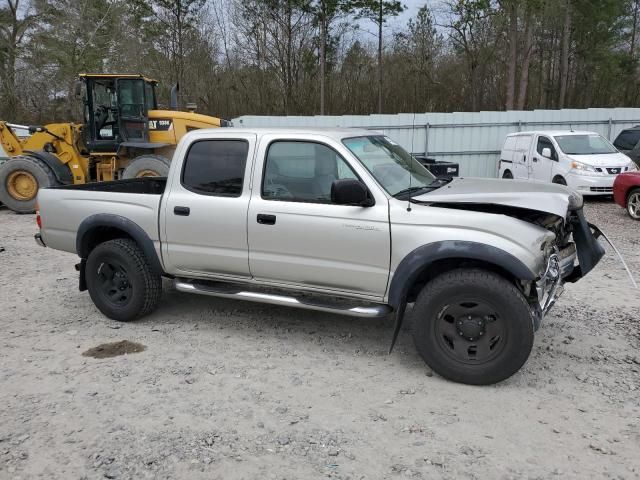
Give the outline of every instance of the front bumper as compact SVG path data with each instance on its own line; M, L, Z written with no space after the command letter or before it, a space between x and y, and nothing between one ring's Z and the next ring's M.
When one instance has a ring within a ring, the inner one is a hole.
M574 271L577 254L575 244L571 243L561 251L557 251L551 255L547 262L546 269L544 273L536 283L536 289L541 317L545 316L563 292L564 279L566 278Z
M44 242L40 233L36 233L34 236L34 238L37 244L42 247L46 247L46 245Z
M613 183L616 177L615 175L600 175L596 176L582 175L570 173L566 175L567 186L575 190L584 196L595 195L610 195L613 191Z

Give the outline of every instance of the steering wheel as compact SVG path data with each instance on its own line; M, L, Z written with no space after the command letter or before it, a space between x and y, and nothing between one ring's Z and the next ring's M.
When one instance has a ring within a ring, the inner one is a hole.
M293 194L282 184L269 184L265 186L264 191L265 195L272 198L294 198Z

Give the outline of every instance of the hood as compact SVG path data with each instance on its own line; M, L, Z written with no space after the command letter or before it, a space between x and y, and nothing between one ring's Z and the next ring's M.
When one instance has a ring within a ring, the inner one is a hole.
M456 178L448 184L428 193L414 197L414 201L425 203L452 203L469 204L500 205L548 213L565 218L568 210L582 207L582 196L569 188L560 185L548 183L537 183L525 181L477 178Z
M583 155L567 154L567 158L572 161L575 161L598 167L622 167L627 166L630 162L630 158L622 153L613 153L609 154Z

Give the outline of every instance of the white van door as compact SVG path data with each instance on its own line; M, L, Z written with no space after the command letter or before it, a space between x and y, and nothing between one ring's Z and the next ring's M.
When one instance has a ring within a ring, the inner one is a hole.
M532 135L518 135L516 138L516 144L513 158L514 176L517 179L529 179L530 175L529 167L530 163L529 155L533 137Z
M532 167L533 179L538 182L547 183L552 182L552 173L553 165L557 160L557 155L556 150L550 138L543 135L537 135L536 146L532 153ZM549 149L552 158L550 158L543 156L544 149Z

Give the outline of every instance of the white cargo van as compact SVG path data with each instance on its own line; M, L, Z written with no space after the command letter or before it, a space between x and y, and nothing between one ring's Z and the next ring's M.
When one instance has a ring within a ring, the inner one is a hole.
M621 153L607 140L596 132L562 131L531 131L508 134L501 152L499 167L499 177L509 179L526 179L538 182L551 182L568 186L584 195L594 195L611 194L614 179L617 174L634 169L635 165L627 156Z

